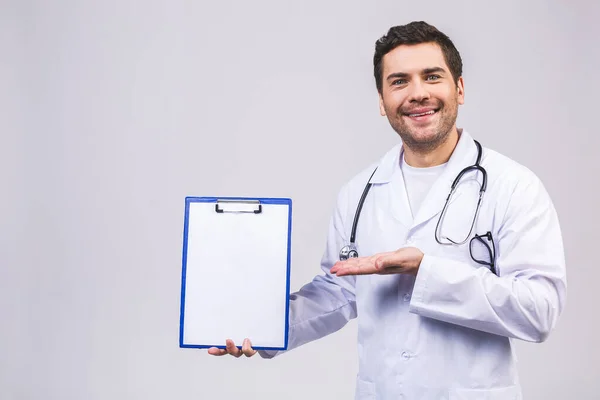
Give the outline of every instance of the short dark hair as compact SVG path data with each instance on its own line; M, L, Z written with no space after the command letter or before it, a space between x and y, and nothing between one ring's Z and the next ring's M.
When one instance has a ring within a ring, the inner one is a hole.
M435 43L439 45L455 82L462 76L462 60L458 51L448 36L440 31L435 27L423 21L415 21L408 24L399 26L395 26L389 29L387 34L378 39L375 45L375 52L373 60L374 68L374 74L378 92L382 94L383 76L382 78L383 69L382 62L384 55L401 45L412 45L424 43Z

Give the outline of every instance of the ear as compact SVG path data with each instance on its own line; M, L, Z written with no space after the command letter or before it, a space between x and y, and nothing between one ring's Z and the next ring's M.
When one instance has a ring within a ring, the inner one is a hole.
M464 103L464 95L465 97L464 90L464 81L462 76L458 78L457 86L458 104L463 105Z
M383 100L382 95L383 94L379 93L379 101L380 115L382 116L386 116L386 113Z

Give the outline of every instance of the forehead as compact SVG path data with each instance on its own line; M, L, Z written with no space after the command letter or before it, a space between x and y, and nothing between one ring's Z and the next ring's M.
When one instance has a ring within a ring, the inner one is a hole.
M386 54L383 58L383 73L384 79L387 74L400 72L407 73L418 73L425 68L440 67L448 71L449 69L445 61L441 48L435 43L422 43L414 45L401 45Z

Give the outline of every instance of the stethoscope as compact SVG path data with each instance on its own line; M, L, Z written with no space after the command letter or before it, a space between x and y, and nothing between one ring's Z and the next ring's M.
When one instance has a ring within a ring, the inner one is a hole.
M452 183L450 191L446 199L445 204L437 223L434 236L438 243L444 245L460 245L465 243L471 235L474 226L477 219L482 199L487 187L487 171L480 165L482 154L482 147L478 141L474 140L477 147L478 153L475 164L468 166L461 170ZM479 197L475 213L468 234L464 240L455 241L445 236L441 237L439 232L442 219L444 218L450 199L462 177L467 173L474 170L481 172L483 177L479 193ZM355 258L359 256L357 248L355 243L357 227L362 208L368 193L372 185L371 180L377 169L375 168L368 181L363 191L356 210L353 222L350 239L350 243L341 249L339 255L340 260L344 261L350 258ZM481 239L486 238L492 242L493 249L493 243L491 233L489 232L484 235L476 235L472 240L476 238L487 246ZM494 264L493 255L489 247L491 262L487 263L475 259L471 253L472 258L477 262L481 264L488 264L494 270Z

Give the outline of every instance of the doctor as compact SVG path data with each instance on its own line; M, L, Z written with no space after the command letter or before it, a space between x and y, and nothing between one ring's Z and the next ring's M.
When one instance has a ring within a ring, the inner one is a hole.
M461 57L448 36L422 21L393 28L375 44L374 73L380 100L380 110L400 137L402 142L346 184L339 193L321 266L324 273L291 295L289 342L290 350L336 331L358 316L358 342L359 370L356 385L356 399L471 399L508 400L522 398L512 340L544 342L556 324L566 300L566 275L562 238L556 211L546 190L534 173L512 160L479 144L466 130L455 127L459 105L465 101ZM228 339L226 350L208 349L212 355L253 356L256 352L247 338L240 350ZM347 253L355 245L358 255L341 261ZM259 351L262 358L276 357L276 352Z

